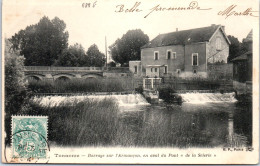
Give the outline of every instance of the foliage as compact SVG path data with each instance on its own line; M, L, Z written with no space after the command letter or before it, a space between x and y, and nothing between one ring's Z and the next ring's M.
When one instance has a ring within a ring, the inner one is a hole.
M107 64L109 68L110 67L116 67L116 63L112 61L113 62L111 62Z
M20 55L23 55L25 58L25 65L36 66L36 65L49 66L53 65L55 61L64 49L68 48L68 39L69 35L67 31L65 31L66 25L63 20L61 20L57 17L51 20L45 16L36 24L28 26L23 30L21 30L8 40L12 43L12 50L20 50Z
M141 94L143 93L143 88L144 87L140 86L136 88L135 87L135 91Z
M106 99L99 101L94 100L90 99L86 99L76 103L78 104L72 105L64 103L59 106L54 107L48 106L43 108L31 100L30 105L31 109L25 110L24 114L31 115L39 115L48 116L48 139L51 144L66 145L76 145L78 146L83 145L85 146L90 145L94 146L107 145L112 145L114 138L116 135L116 121L118 108L115 102L110 99Z
M88 49L88 50L86 54L87 55L86 60L86 65L89 66L101 67L104 66L105 62L105 55L99 51L99 50L96 44L91 45Z
M228 37L231 43L231 45L229 47L229 53L228 62L230 63L232 59L233 59L239 56L248 51L248 49L247 42L246 44L243 40L242 44L236 37L232 36L229 35Z
M128 83L133 81L132 80L131 78L111 78L113 79L106 78L92 79L91 78L84 80L80 80L60 81L53 82L43 81L31 81L28 86L28 88L32 91L36 93L76 93L95 92L116 92L129 91L133 91L134 89L133 85Z
M164 100L165 102L169 103L178 102L182 102L182 101L181 97L176 94L173 94L177 92L173 89L174 88L169 87L162 87L158 89L159 91L159 98Z
M55 66L68 66L79 67L86 66L86 62L87 63L85 51L81 44L80 44L77 43L72 46L69 46L69 48L64 50L63 51L59 56L55 63Z
M129 61L132 60L140 60L141 49L140 48L144 45L149 42L149 37L145 34L144 34L142 30L138 29L134 30L130 30L125 34L123 35L121 39L117 39L110 47L109 45L110 52L114 61L121 64L122 67L124 63L125 64L128 65Z
M229 62L236 57L239 56L241 47L241 43L239 41L236 37L232 36L229 35L228 37L231 43L231 45L229 47L229 53L228 62Z
M29 94L26 89L26 84L24 80L24 74L23 69L24 57L20 56L18 56L18 53L11 50L10 48L11 44L6 40L5 41L5 93L5 130L8 137L11 133L11 116L14 115L19 114L19 110L20 111L26 107L26 101L28 100Z
M71 46L67 49L65 49L55 62L55 66L64 66L83 67L89 67L91 66L100 67L104 66L105 62L105 55L99 51L98 47L94 44L89 47L87 52L85 54L85 51L82 45L77 43L72 46Z

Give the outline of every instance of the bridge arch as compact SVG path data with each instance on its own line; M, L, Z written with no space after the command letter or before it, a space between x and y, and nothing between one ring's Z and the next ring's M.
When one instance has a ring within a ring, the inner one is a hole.
M32 73L34 74L25 74L25 80L30 81L39 81L44 80L42 79L46 76L44 75L38 74Z
M86 79L91 79L89 78L93 79L94 77L94 79L101 78L104 76L101 74L96 74L90 73L92 74L85 74L81 76L81 78Z
M65 76L61 76L57 78L56 77L55 81L67 81L71 80L69 77Z
M53 75L54 82L55 81L62 80L63 81L67 81L73 79L75 76L73 74L61 73L59 74L57 74Z

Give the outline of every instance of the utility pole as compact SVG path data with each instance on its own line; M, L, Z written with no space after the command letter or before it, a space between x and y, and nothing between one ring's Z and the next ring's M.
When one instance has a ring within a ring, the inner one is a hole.
M105 54L106 58L105 63L105 68L107 71L107 40L105 35Z

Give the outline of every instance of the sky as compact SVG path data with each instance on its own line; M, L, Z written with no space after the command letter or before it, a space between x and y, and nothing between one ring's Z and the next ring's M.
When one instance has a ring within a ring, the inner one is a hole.
M121 38L128 30L141 29L144 33L148 35L150 40L157 36L158 34L172 32L178 30L183 30L208 26L212 24L220 24L225 26L226 35L231 35L236 37L241 41L245 38L251 29L257 29L259 17L248 16L236 16L232 15L228 17L224 16L218 14L232 5L236 5L231 11L242 12L249 8L253 11L257 11L259 2L255 0L221 0L213 0L209 1L205 0L199 0L195 1L189 0L138 0L140 1L132 0L61 0L22 0L5 0L3 3L3 36L8 38L27 26L32 24L36 24L43 16L47 16L51 19L57 16L66 23L66 29L69 33L69 44L80 43L87 50L89 46L95 43L99 48L101 52L105 53L105 35L107 38L107 46L113 44L117 38ZM202 9L211 9L209 10L199 10L195 9L191 10L155 11L151 10L158 5L161 7L181 7L186 8L190 6L194 7L196 6ZM137 8L140 11L125 12L126 9L131 9L137 2L140 2ZM83 8L85 3L90 3L92 7ZM144 18L150 11L154 11L145 18ZM260 14L257 12L252 12L256 16ZM119 12L121 6L124 12Z

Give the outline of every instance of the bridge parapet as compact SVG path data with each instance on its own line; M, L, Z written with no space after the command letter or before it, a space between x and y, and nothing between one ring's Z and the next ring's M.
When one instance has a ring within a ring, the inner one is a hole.
M48 66L24 66L24 71L75 71L73 72L78 71L99 71L99 72L104 70L104 68L102 67L64 67Z
M79 79L94 78L98 78L103 77L103 73L104 69L103 67L62 67L44 66L25 66L24 68L24 72L27 80L49 80L54 81L60 79L66 80Z

